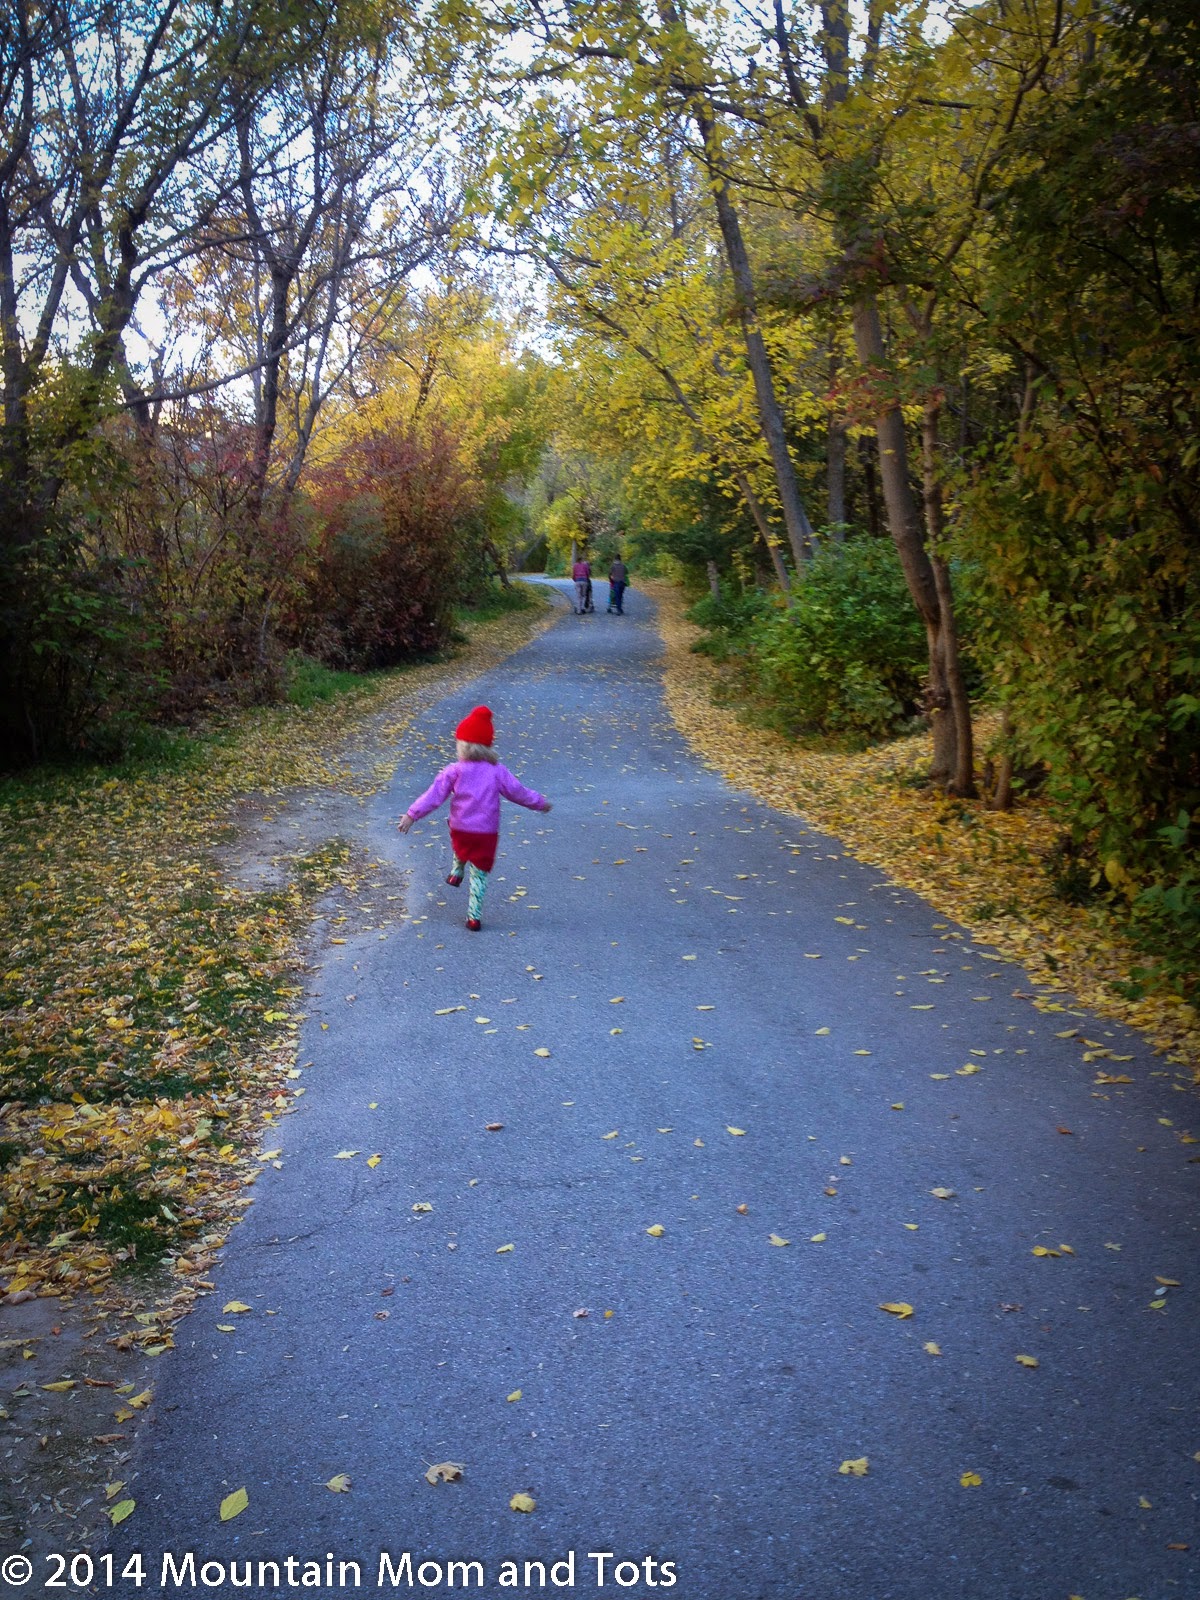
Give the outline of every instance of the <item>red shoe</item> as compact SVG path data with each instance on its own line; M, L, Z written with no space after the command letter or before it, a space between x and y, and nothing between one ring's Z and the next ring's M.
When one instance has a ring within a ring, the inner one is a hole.
M453 873L446 876L445 882L450 886L455 887L461 886L463 879L462 875L457 875Z
M480 920L469 917L466 921L466 928L470 931L476 932L481 930L482 925Z

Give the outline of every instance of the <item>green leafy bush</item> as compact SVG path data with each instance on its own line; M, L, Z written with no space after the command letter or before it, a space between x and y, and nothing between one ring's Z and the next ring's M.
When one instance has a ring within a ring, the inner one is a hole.
M870 740L894 733L917 711L927 653L923 628L913 609L892 545L883 541L863 540L824 549L794 586L790 606L757 595L699 602L690 615L714 631L714 653L740 658L745 686L771 724L793 734L817 732Z
M689 608L688 617L706 632L693 648L718 660L746 654L748 645L748 634L752 624L772 612L772 601L756 590L736 591L727 585L719 597L707 593Z

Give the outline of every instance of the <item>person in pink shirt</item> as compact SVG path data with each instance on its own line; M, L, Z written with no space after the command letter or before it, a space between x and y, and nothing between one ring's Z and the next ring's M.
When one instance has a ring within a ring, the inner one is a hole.
M430 787L411 804L397 825L401 834L406 834L414 823L437 809L450 797L449 827L453 855L452 868L445 882L455 887L461 885L466 867L470 868L467 929L480 931L482 904L497 850L501 797L532 810L550 812L552 804L539 792L526 788L500 761L494 749L494 720L488 706L477 706L456 727L457 760L440 772Z
M576 614L583 614L587 611L591 578L591 570L590 563L581 555L574 563L572 567L572 576L576 589Z

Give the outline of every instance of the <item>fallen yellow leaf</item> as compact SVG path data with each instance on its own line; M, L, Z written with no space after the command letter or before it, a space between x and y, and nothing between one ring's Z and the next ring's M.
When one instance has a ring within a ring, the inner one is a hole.
M914 1310L913 1306L905 1302L887 1302L880 1304L879 1308L904 1320L912 1317Z
M1044 1246L1039 1245L1032 1248L1032 1253L1036 1257L1042 1258L1059 1257L1061 1252Z
M730 1125L726 1125L726 1131L733 1136L745 1136L745 1130L741 1128Z
M842 1462L838 1469L839 1474L857 1476L861 1477L867 1475L869 1463L868 1457L854 1459L848 1459Z
M546 1047L536 1047L533 1052L535 1056L543 1058L548 1058L551 1054L550 1050Z
M223 1314L235 1314L246 1313L252 1310L249 1305L232 1299L223 1306Z
M370 1156L367 1161L368 1167L373 1169L379 1165L381 1161L381 1156L377 1153Z
M220 1520L225 1523L235 1518L243 1512L249 1504L248 1493L244 1487L233 1492L221 1501L219 1510Z
M522 1399L523 1395L523 1391L519 1388L509 1394L506 1398L509 1403L516 1402Z
M790 1241L773 1232L769 1236L768 1241L772 1246L783 1247L789 1245Z
M128 1518L135 1509L136 1501L132 1499L125 1499L112 1506L108 1512L111 1524L115 1527Z
M511 1253L514 1249L514 1243L506 1243L496 1249L495 1253Z
M941 1356L942 1352L939 1345L933 1341L928 1341L923 1346L924 1351L931 1356Z
M431 1203L427 1202L416 1202L411 1208L414 1213L432 1213L433 1207Z
M982 1485L982 1479L980 1475L973 1471L965 1471L960 1478L960 1485L964 1487L973 1487Z
M810 1236L810 1242L825 1242L828 1236L823 1232L821 1232Z
M1036 1368L1040 1365L1038 1359L1028 1355L1022 1354L1017 1354L1015 1358L1016 1362L1027 1368Z
M356 1157L360 1152L357 1150L342 1150L335 1155L334 1159L350 1159Z
M347 1474L341 1473L333 1476L326 1484L327 1489L335 1493L347 1493L351 1487L351 1479Z
M956 1197L956 1193L953 1189L945 1187L935 1187L929 1191L932 1196L944 1200Z
M432 1485L440 1483L460 1481L463 1475L463 1465L447 1461L430 1466L425 1473L426 1480Z
M48 1383L41 1386L44 1391L57 1392L66 1392L75 1388L75 1380L61 1380L54 1382Z
M664 1235L665 1231L664 1227L660 1224L656 1224L650 1226L645 1230L647 1234L653 1237L660 1237Z
M536 1506L535 1498L526 1493L517 1493L512 1496L509 1503L511 1509L517 1512L526 1513L532 1513Z

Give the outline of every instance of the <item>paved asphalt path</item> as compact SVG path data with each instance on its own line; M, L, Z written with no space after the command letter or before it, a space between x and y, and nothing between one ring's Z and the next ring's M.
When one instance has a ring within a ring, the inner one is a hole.
M991 957L923 901L841 854L837 842L730 789L689 752L665 713L651 604L635 589L625 618L569 615L503 666L429 710L405 737L393 789L374 802L361 839L409 876L404 920L382 892L342 928L317 927L320 970L303 1041L307 1095L277 1132L285 1156L226 1250L217 1292L180 1328L126 1492L138 1502L112 1549L144 1552L148 1594L203 1591L160 1579L163 1550L209 1562L357 1561L363 1592L458 1593L465 1575L446 1562L479 1560L487 1594L558 1592L573 1551L575 1591L702 1600L1194 1600L1200 1592L1196 1155L1180 1136L1200 1115L1182 1080L1131 1034L1076 1009L1037 1010L1021 970ZM458 718L478 700L493 706L502 756L556 804L549 817L508 807L481 935L464 931L465 891L448 891L444 813L400 839L393 820L448 758ZM300 1583L236 1585L213 1566L207 1594L285 1594ZM505 1560L546 1562L529 1587L501 1586ZM217 1503L244 1485L250 1509L222 1526ZM426 1466L462 1462L463 1481L430 1487ZM401 1579L377 1588L381 1550ZM537 1500L529 1516L508 1508L518 1491ZM866 1456L865 1478L837 1470Z

